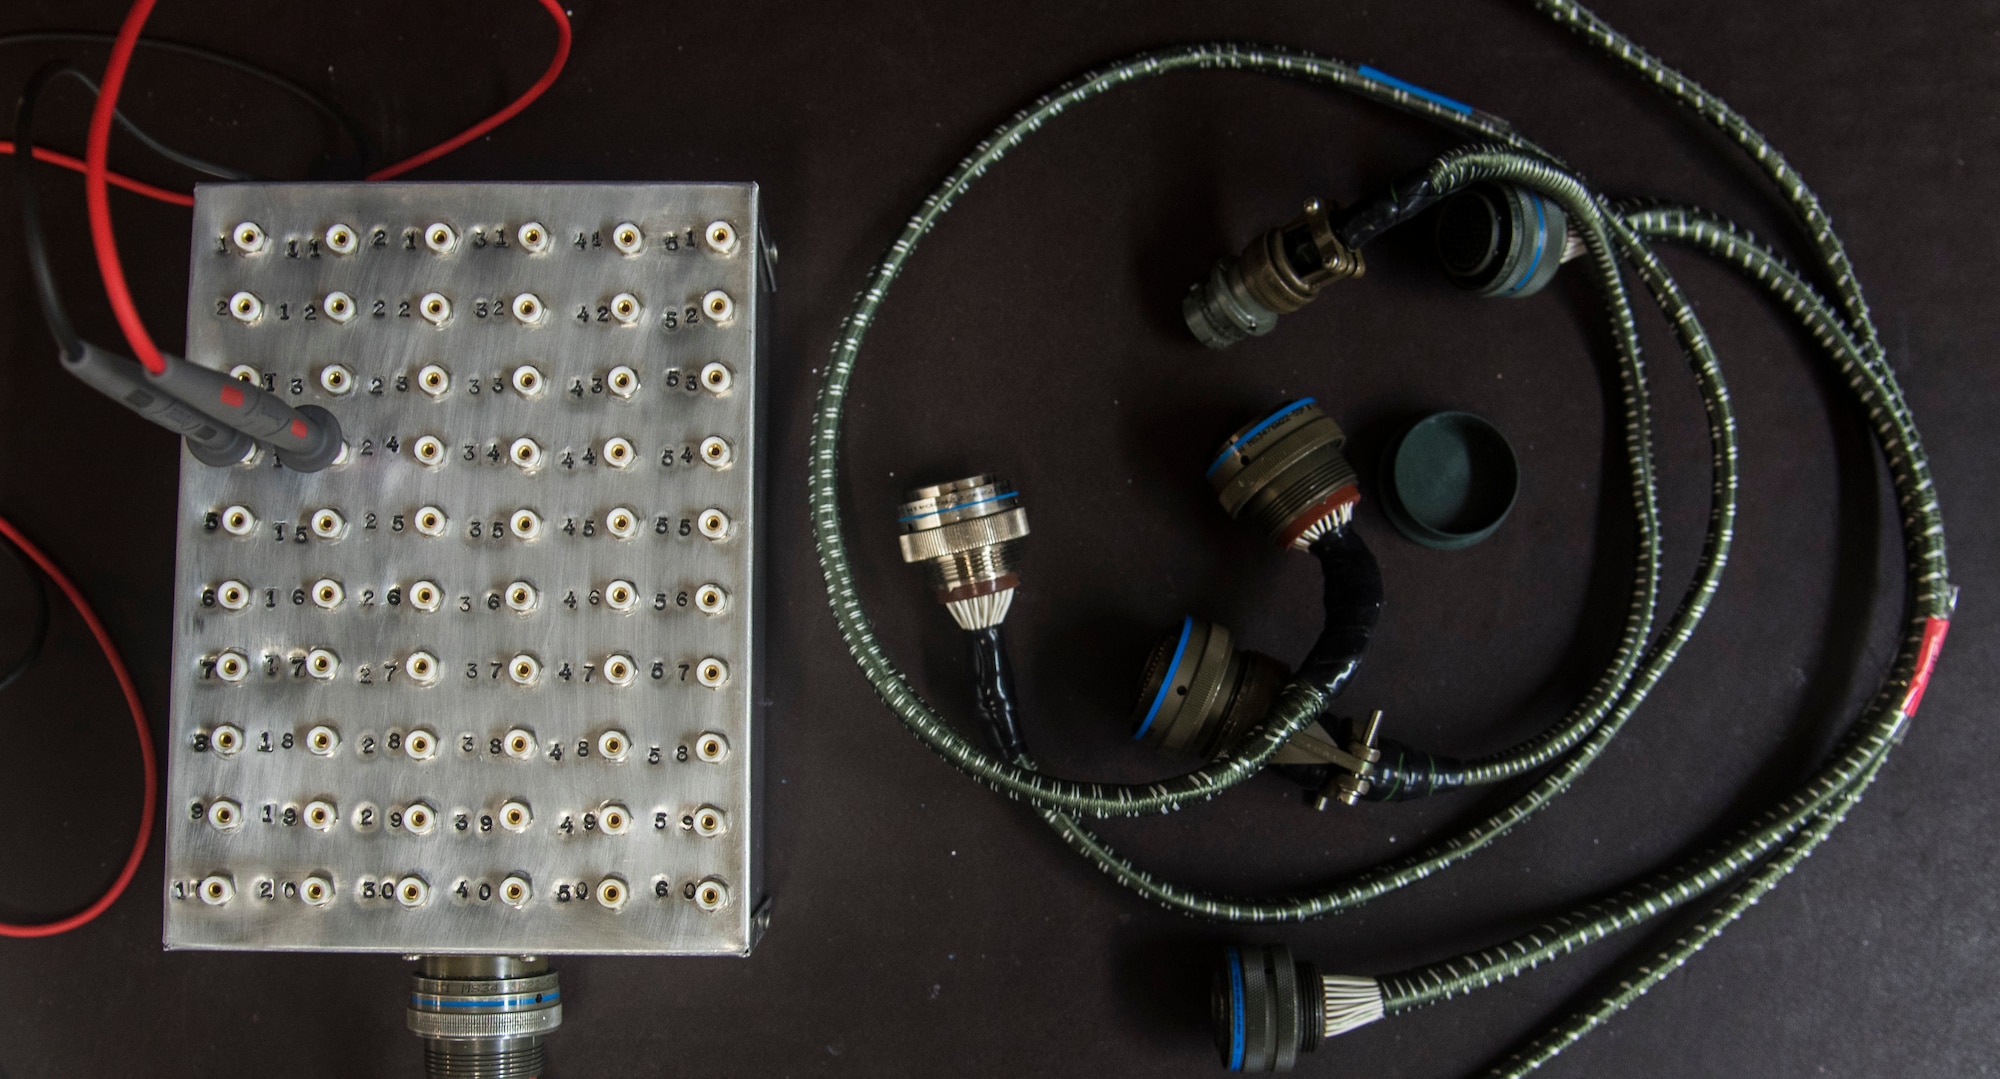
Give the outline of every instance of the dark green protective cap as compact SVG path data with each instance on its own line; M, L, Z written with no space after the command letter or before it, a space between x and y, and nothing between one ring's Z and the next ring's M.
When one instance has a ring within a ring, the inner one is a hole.
M1510 443L1492 423L1471 413L1450 411L1431 414L1418 421L1388 447L1382 466L1382 503L1393 524L1410 540L1433 549L1454 550L1474 545L1492 534L1509 514L1520 486L1518 464Z

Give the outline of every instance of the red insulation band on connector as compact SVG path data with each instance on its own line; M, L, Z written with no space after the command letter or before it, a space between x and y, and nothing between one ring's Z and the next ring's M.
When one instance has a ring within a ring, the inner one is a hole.
M1911 680L1900 710L1907 717L1913 717L1917 711L1928 685L1949 629L1949 620L1932 617L1927 619L1919 648L1916 671Z

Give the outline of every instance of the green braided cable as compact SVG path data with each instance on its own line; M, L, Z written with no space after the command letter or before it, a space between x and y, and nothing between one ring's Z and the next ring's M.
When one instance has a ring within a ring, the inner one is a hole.
M1792 311L1815 341L1835 357L1844 357L1839 374L1867 402L1874 398L1867 415L1887 453L1889 465L1904 495L1901 499L1905 537L1918 537L1935 552L1939 565L1918 579L1918 584L1931 595L1926 612L1942 618L1947 588L1943 572L1944 532L1927 458L1907 408L1901 400L1894 374L1879 356L1870 356L1851 338L1835 311L1787 262L1739 226L1714 215L1681 207L1653 207L1626 214L1630 226L1651 238L1684 243L1736 267Z
M1395 1014L1487 988L1691 902L1728 882L1774 850L1799 836L1815 820L1824 815L1880 765L1901 729L1901 713L1890 709L1885 722L1873 724L1850 753L1839 756L1801 790L1738 831L1727 844L1651 877L1645 883L1583 906L1502 944L1439 962L1379 977L1385 1014Z
M1883 350L1853 267L1824 207L1789 161L1736 110L1691 79L1646 51L1575 0L1529 0L1537 9L1575 31L1595 47L1626 66L1736 142L1777 185L1807 229L1812 244L1832 279L1851 333L1857 334L1863 351L1879 358Z
M1544 1064L1626 1008L1682 966L1782 881L1842 823L1881 769L1880 759L1830 808L1699 917L1664 950L1639 963L1618 979L1617 988L1586 1008L1574 1012L1507 1055L1487 1073L1500 1079L1519 1079Z
M1476 111L1461 112L1365 76L1348 64L1289 51L1236 45L1191 46L1145 54L1076 79L1024 109L979 144L924 202L876 268L841 324L814 411L808 491L815 538L832 608L847 646L878 693L913 733L954 766L991 787L1039 806L1092 816L1165 812L1214 795L1255 774L1293 736L1321 713L1327 703L1311 686L1288 685L1263 726L1238 750L1185 775L1146 784L1099 784L1050 777L998 759L957 733L919 696L880 648L854 588L838 507L838 439L848 383L865 334L896 276L921 240L958 198L990 167L1041 126L1071 106L1133 81L1181 70L1221 69L1259 71L1335 86L1468 132L1534 150L1503 122ZM1645 617L1637 633L1629 619L1623 647L1582 707L1591 725L1599 721L1631 674L1653 614L1649 598L1632 617ZM1644 452L1633 463L1636 502L1641 505L1642 577L1651 576L1647 596L1657 593L1657 519L1651 516L1651 461ZM1637 374L1636 331L1613 320L1626 364ZM1646 445L1651 431L1642 416L1628 420L1627 445ZM1616 276L1616 264L1600 241L1599 268ZM1643 407L1643 378L1627 408ZM1595 219L1594 205L1578 209L1581 220Z

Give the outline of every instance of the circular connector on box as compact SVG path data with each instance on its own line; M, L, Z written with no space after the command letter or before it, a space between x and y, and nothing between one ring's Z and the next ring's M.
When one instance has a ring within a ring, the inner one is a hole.
M981 474L941 484L911 489L899 512L900 546L905 563L922 563L936 595L963 629L970 631L998 625L1005 620L1019 581L1015 568L1022 540L1030 533L1028 519L1015 487L999 477Z
M616 365L607 373L606 384L614 396L623 399L630 399L639 388L640 383L636 370L626 365Z
M516 727L509 730L503 737L502 742L503 750L509 757L519 761L528 761L533 759L536 752L537 744L534 734L525 728Z
M727 610L729 599L727 591L717 584L705 583L697 588L695 594L695 603L697 610L706 615L719 615Z
M515 580L506 587L504 601L508 608L517 613L529 613L537 609L539 602L539 592L532 584L523 580Z
M622 654L615 654L606 658L602 668L605 680L614 686L623 687L631 685L636 677L636 666L630 656Z
M1448 197L1437 211L1434 238L1439 258L1448 279L1456 286L1483 297L1520 298L1537 293L1554 277L1567 251L1567 216L1557 203L1528 188L1508 183L1483 182L1470 185Z
M1319 539L1346 526L1360 498L1357 475L1341 453L1346 438L1337 424L1320 410L1312 398L1289 403L1238 430L1225 441L1206 472L1224 510L1233 518L1245 520L1283 547L1305 550Z
M265 231L255 222L242 221L231 232L231 241L241 254L255 254L264 250L268 241Z
M622 326L632 326L637 324L643 310L643 305L633 293L621 292L613 297L609 305L611 316Z
M319 382L323 390L335 396L342 396L350 392L353 386L353 372L342 364L334 363L322 368L319 375Z
M339 581L329 578L322 578L315 581L310 588L309 593L314 606L323 610L337 609L344 600L344 589Z
M606 528L610 535L621 540L627 540L636 535L638 530L638 517L635 511L628 507L620 506L612 509L606 516Z
M246 679L250 671L250 665L246 656L240 652L230 650L220 653L215 662L215 675L223 681L231 683L240 683Z
M451 318L452 310L450 300L439 292L428 292L421 297L418 305L420 317L435 326L441 326Z
M596 900L600 906L608 910L616 911L622 908L630 892L623 879L616 877L608 877L599 882L595 890Z
M539 396L546 385L542 374L537 367L531 364L522 364L515 368L511 376L511 383L515 391L524 397L531 398Z
M424 241L427 248L437 254L447 254L456 247L458 239L456 231L448 224L441 222L435 222L428 226L424 233Z
M733 374L728 366L718 361L712 361L703 366L699 375L701 385L710 392L719 396L728 393L733 382Z
M197 887L197 893L205 904L216 906L227 904L235 897L235 890L232 879L225 874L211 874L203 879Z
M314 800L307 803L302 812L301 818L308 827L321 832L328 832L337 824L339 817L337 808L332 802L324 800Z
M539 323L544 317L545 307L539 297L532 293L523 292L517 295L511 303L511 312L516 321L524 325L533 325Z
M218 724L210 731L209 744L219 756L230 757L240 751L244 743L244 734L239 728L231 724Z
M630 751L631 741L624 731L615 729L603 732L597 740L597 750L600 756L607 760L618 762L625 760Z
M217 831L228 833L237 831L243 824L243 814L240 804L231 799L219 798L209 803L206 813L207 823Z
M623 437L613 437L604 443L601 455L604 462L614 468L623 469L629 467L636 458L636 451L631 441Z
M344 518L337 510L330 508L323 508L314 512L310 520L310 527L313 534L321 540L337 540L345 534L346 524Z
M316 647L307 651L304 662L306 674L316 680L330 681L337 676L339 668L339 660L336 654L329 649L322 647Z
M637 605L638 595L636 587L631 581L616 579L606 585L603 594L606 605L616 612L624 613L632 611Z
M721 688L728 682L730 673L727 663L711 656L698 662L695 669L697 682L703 687L713 689Z
M509 519L509 530L515 538L525 541L533 541L541 535L543 524L541 517L531 509L522 508L514 512Z
M408 909L420 908L429 901L431 893L429 883L420 876L412 874L401 878L397 883L394 894L399 904Z
M533 438L524 436L515 439L509 447L508 458L515 465L525 471L535 471L542 464L544 455L541 447Z
M337 255L352 254L358 247L358 235L352 227L342 223L335 223L327 228L324 234L324 244L329 251Z
M1227 627L1189 616L1180 628L1160 641L1147 659L1135 721L1134 740L1142 740L1163 752L1186 753L1208 759L1234 747L1267 713L1289 675L1284 665L1267 655L1235 649Z
M604 803L598 811L598 826L606 835L619 836L627 834L631 827L632 817L628 809L621 803Z
M524 801L510 800L502 805L498 813L498 818L503 829L517 834L525 832L532 826L533 816L531 809Z
M342 291L335 290L327 293L322 300L321 309L328 319L338 324L345 324L353 318L356 312L356 305L352 297Z
M228 376L232 379L252 385L257 385L261 383L262 375L256 366L245 363L239 363L232 366L228 372Z
M514 874L503 879L498 890L501 900L508 905L517 909L524 907L531 900L533 892L531 883L524 875Z
M443 367L434 363L425 365L419 370L416 381L420 390L433 398L441 398L450 388L450 373Z
M718 436L708 436L701 441L698 452L702 462L718 470L727 468L733 460L733 449L728 441Z
M704 763L720 763L728 757L730 750L729 744L725 736L717 732L704 732L696 738L694 750L696 759Z
M441 666L437 658L427 651L420 650L410 653L406 658L404 666L409 678L417 684L426 686L434 684L439 678Z
M638 254L643 249L644 237L642 230L635 224L628 222L621 222L611 230L611 237L614 248L623 254L629 256Z
M429 613L438 611L442 603L442 589L433 582L426 580L419 580L411 585L408 590L408 597L412 607L422 612Z
M697 518L697 530L706 538L712 541L721 541L729 536L731 522L727 514L716 508L709 508L702 511Z
M333 885L326 878L316 875L305 877L299 886L298 893L300 900L312 907L323 907L331 903L335 894Z
M718 878L708 878L696 883L694 901L701 911L712 913L720 910L728 904L730 896L729 887Z
M216 603L225 610L234 612L246 609L250 602L251 592L247 585L238 580L225 580L217 585L214 592Z
M447 517L439 507L427 505L419 508L415 516L415 526L417 533L430 538L438 538L445 534L449 522Z
M420 728L408 732L403 739L403 748L405 753L411 760L420 762L434 759L438 753L439 743L437 738L430 730ZM417 653L412 656L412 661L422 656L428 659L427 653Z
M412 836L427 836L435 830L437 821L436 813L427 803L415 802L406 807L401 813L402 828Z
M704 838L714 838L727 832L727 816L723 811L711 805L701 805L691 815L692 829L696 836Z
M340 740L338 733L332 726L322 724L313 727L307 732L305 743L309 751L316 756L329 757L336 753Z
M705 242L714 253L727 255L734 251L738 241L735 229L728 221L717 220L710 223L704 233Z
M224 532L232 536L243 537L250 535L256 528L257 520L254 514L248 508L241 505L230 505L223 510L219 517L220 525Z
M735 312L733 299L723 290L715 289L704 294L699 305L711 322L720 324L732 321Z
M540 254L548 249L551 243L549 230L539 222L531 221L520 225L516 232L516 241L523 250L531 254Z
M539 680L542 668L538 660L532 654L520 653L512 657L508 663L507 669L510 680L517 685L525 687L535 685Z

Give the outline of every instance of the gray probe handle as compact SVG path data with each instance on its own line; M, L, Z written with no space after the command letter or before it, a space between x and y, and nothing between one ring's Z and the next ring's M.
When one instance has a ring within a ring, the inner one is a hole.
M166 371L149 377L155 387L201 413L271 446L283 466L304 472L316 472L332 464L342 451L342 433L338 421L326 410L310 405L296 410L262 388L165 353Z
M79 354L62 356L66 370L87 385L156 424L183 436L195 458L210 466L223 467L240 464L256 446L252 438L230 425L216 422L178 398L162 391L135 361L100 349L88 342L82 342Z

